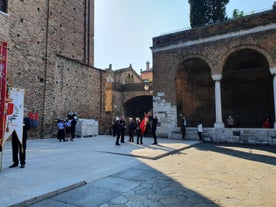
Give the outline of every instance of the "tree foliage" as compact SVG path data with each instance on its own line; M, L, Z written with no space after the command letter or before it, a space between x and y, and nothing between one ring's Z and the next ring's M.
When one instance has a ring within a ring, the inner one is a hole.
M244 12L242 11L237 10L239 9L234 9L233 12L233 19L236 19L244 16Z
M190 24L192 28L199 26L211 24L217 22L223 21L227 19L226 12L226 6L229 2L229 0L189 0L190 8Z

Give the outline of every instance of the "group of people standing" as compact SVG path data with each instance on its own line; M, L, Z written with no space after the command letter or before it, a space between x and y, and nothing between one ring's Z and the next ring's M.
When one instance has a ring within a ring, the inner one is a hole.
M66 119L65 120L60 117L58 118L57 123L58 121L57 125L58 131L57 135L57 139L61 142L62 140L64 141L68 141L70 139L72 141L74 140L75 136L75 130L77 122L77 116L76 116L69 114L68 114Z
M112 121L112 125L113 135L116 139L115 145L120 145L120 142L123 143L125 142L125 133L128 128L129 139L127 140L130 142L134 142L134 137L136 132L137 137L136 142L138 144L143 144L143 138L145 134L147 126L151 121L151 128L154 141L153 144L157 144L157 138L156 131L158 120L158 116L156 115L153 117L150 112L144 114L144 118L141 120L138 116L134 121L132 117L129 117L128 122L127 124L123 115L120 119L118 116Z

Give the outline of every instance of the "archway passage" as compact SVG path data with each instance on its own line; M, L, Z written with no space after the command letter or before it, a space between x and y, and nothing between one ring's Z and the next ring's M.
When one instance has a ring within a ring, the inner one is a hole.
M179 115L183 113L188 122L188 126L192 127L197 126L198 120L202 120L204 127L213 127L215 120L215 107L214 86L214 82L211 77L211 72L210 68L206 62L198 58L191 58L182 62L177 72L176 79L177 111ZM179 116L178 126L180 126L181 117Z
M264 56L257 51L252 49L242 49L231 54L227 59L224 66L222 75L223 75L221 84L222 102L222 112L223 120L227 125L227 117L231 114L234 118L236 127L253 128L260 128L265 116L271 116L271 124L274 119L273 92L273 82L272 76L269 71L269 67L268 62Z
M144 114L145 113L149 112L153 107L152 96L140 96L133 98L126 102L123 106L125 110L125 116L127 117L131 117L135 118L136 117L143 118Z

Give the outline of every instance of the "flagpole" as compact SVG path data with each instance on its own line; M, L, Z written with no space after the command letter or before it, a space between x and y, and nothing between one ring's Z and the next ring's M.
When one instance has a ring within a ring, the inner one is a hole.
M2 168L3 154L3 145L1 144L0 146L1 150L0 148L1 152L1 154L0 157L1 155L0 162L0 172L2 172Z
M8 48L7 46L7 42L1 41L0 39L0 79L1 77L0 84L0 94L1 92L0 99L0 142L1 152L0 167L0 171L2 171L2 167L3 151L4 139L5 129L6 119L5 121L6 116L5 111L6 98L7 92L7 52Z

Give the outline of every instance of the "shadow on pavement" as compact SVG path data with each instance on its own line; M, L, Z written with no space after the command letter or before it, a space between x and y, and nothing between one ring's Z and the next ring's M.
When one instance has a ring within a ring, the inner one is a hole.
M55 196L32 205L30 207L53 206L57 206L61 207L66 206L77 206L82 207L86 206L101 207L101 206L108 207L148 206L153 207L166 207L168 206L172 207L193 206L216 207L219 205L205 197L194 191L186 188L171 178L156 170L142 163L141 165L128 169L85 185L76 189Z
M193 146L194 147L200 150L206 151L206 150L224 154L240 158L257 162L264 163L276 166L276 146L262 145L238 144L224 143L218 143L220 144L212 143L200 143Z
M113 137L108 136L98 136L92 139L77 139L73 142L59 142L55 139L28 140L28 159L26 168L22 169L10 169L6 167L1 175L3 179L0 182L1 187L0 192L2 206L12 206L16 207L27 206L53 206L57 207L84 206L118 207L137 206L155 206L162 207L169 206L173 207L184 206L197 206L194 204L201 204L198 206L218 206L217 204L200 194L182 185L173 179L159 171L142 163L136 156L143 154L154 157L176 150L180 150L184 147L189 146L195 142L184 143L173 140L160 140L160 146L151 146L152 140L146 138L143 147L126 143L119 146L115 146ZM6 145L6 153L4 159L4 166L8 166L10 162L11 144L9 141ZM124 156L133 152L135 156ZM115 153L124 153L123 156ZM80 183L81 185L74 184Z

